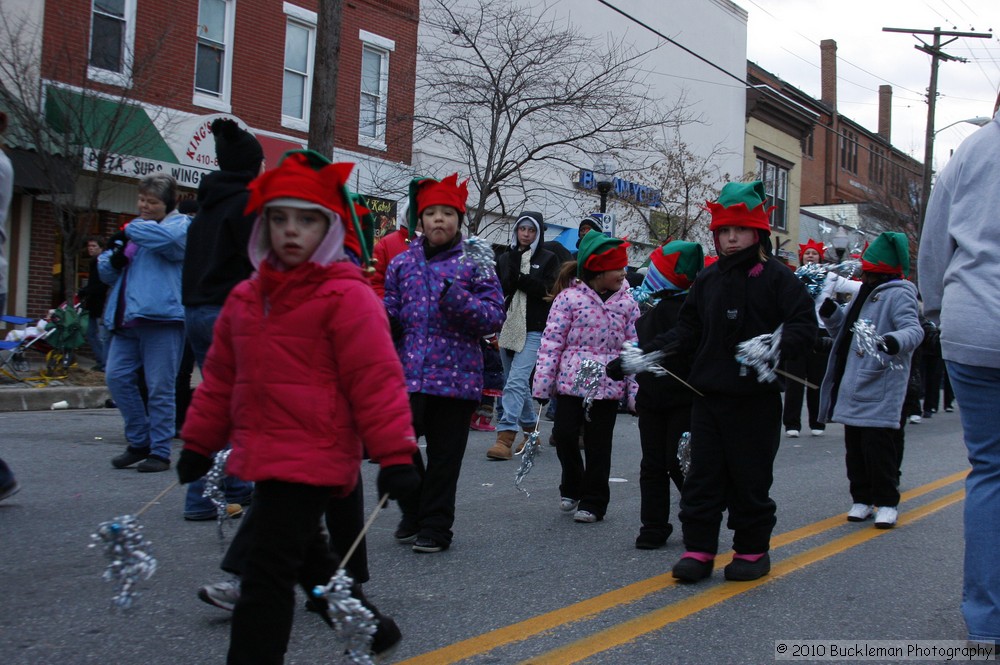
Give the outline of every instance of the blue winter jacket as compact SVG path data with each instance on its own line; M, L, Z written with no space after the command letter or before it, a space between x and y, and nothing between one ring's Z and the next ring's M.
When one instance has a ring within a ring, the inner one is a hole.
M846 332L843 327L850 305L839 306L830 317L824 317L823 321L834 340L821 390L820 401L820 420L824 422L836 422L852 426L900 429L902 409L910 373L912 355L923 339L923 331L918 318L917 290L912 282L895 280L883 284L874 289L862 305L858 319L870 321L879 335L885 336L891 334L899 344L900 349L897 354L890 356L880 352L877 357L860 350L856 335L852 337L852 345L840 382L835 405L831 412L834 371L840 346L843 342Z
M190 223L190 217L174 211L159 222L137 219L126 225L125 234L136 249L125 269L117 270L110 264L111 250L104 251L98 258L98 268L101 280L110 286L104 314L105 324L110 331L114 329L123 275L125 283L124 314L121 320L123 325L137 319L166 322L184 322L184 310L181 300L181 276L186 244L187 230Z
M480 401L483 385L483 363L479 340L482 336L498 332L505 318L502 289L495 272L486 273L473 262L464 260L461 239L452 247L427 260L424 251L425 238L412 241L409 249L393 259L387 270L384 302L390 319L398 323L402 330L402 339L397 341L406 380L408 392Z

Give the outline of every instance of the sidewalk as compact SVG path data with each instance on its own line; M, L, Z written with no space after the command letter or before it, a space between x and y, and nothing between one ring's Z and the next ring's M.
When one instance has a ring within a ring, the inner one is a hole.
M54 408L59 409L75 409L104 408L106 400L110 399L110 393L103 381L104 373L92 373L88 372L80 378L80 383L76 383L72 380L54 380L48 385L16 381L7 377L0 377L0 412L49 410ZM87 357L80 356L76 359L80 369L89 370L93 367L94 361ZM39 369L37 359L32 359L32 369L24 374L31 375Z

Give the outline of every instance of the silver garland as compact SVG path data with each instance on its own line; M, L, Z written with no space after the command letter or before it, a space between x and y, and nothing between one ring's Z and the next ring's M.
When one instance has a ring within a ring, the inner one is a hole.
M687 477L690 469L691 461L691 432L684 432L679 439L678 445L677 458L679 462L681 471L685 478Z
M826 266L816 263L799 266L794 273L805 286L810 296L815 299L822 291L825 284L828 270Z
M533 466L535 458L539 452L540 446L539 441L540 433L536 428L528 437L523 450L521 462L515 477L515 487L529 497L530 493L521 487L521 483L525 476L529 473Z
M123 610L129 609L140 594L136 589L137 582L148 579L156 572L157 560L147 551L151 543L145 541L141 532L142 528L135 517L131 515L124 515L99 524L96 533L90 535L93 542L88 546L93 548L102 543L105 555L110 561L102 577L105 581L117 584L116 592L112 598L113 606Z
M860 259L849 259L847 260L829 267L829 270L839 275L848 279L860 279L861 273L862 271Z
M860 319L854 322L852 329L857 346L855 351L860 358L867 354L877 359L880 364L884 366L888 363L889 369L902 369L904 365L891 363L883 354L886 350L885 338L878 333L870 319Z
M473 236L463 241L463 261L470 261L478 266L477 279L483 280L491 276L495 273L495 254L490 244L477 236Z
M353 581L344 568L339 568L334 574L327 585L319 585L314 588L312 594L317 599L323 598L327 601L329 614L336 637L344 643L347 656L351 662L360 665L373 665L371 646L377 626L377 621L372 612L350 594Z
M225 468L231 449L224 449L216 454L212 466L204 478L204 487L202 496L210 500L217 510L217 522L219 538L224 539L223 525L230 518L227 509L227 502L223 484L226 475Z
M745 367L740 369L742 376L746 367L753 368L757 373L759 382L764 383L773 381L778 377L774 370L779 362L782 328L780 324L773 333L766 333L740 343L737 346L736 360Z
M660 298L653 298L653 292L644 283L637 287L628 288L628 294L632 297L635 302L641 306L646 306L650 308L654 307L658 302Z
M636 344L627 342L623 346L620 356L622 361L622 372L627 375L632 375L647 372L657 376L664 376L668 373L658 364L665 354L661 351L653 351L649 353L644 353Z
M596 360L585 358L581 362L571 388L573 394L583 393L585 421L590 422L590 409L596 396L598 388L602 379L605 375L605 366Z

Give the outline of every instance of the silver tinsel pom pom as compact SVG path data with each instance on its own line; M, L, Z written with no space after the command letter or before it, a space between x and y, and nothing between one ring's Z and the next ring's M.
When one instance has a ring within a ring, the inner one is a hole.
M120 609L129 609L139 595L135 588L140 580L148 579L156 572L157 560L146 551L150 544L144 540L137 519L131 515L124 515L99 524L97 532L91 535L92 542L90 547L96 547L99 543L103 545L104 553L110 561L102 577L105 581L117 583L116 593L112 598L113 605Z
M656 305L659 299L655 298L652 298L653 292L647 288L645 284L641 284L640 286L628 289L629 294L637 304L652 307Z
M204 478L203 497L209 499L217 509L217 518L218 532L220 539L224 539L223 523L230 518L227 512L227 502L223 484L225 476L225 466L231 450L226 448L216 454L211 468Z
M371 650L372 640L377 628L377 621L372 612L350 593L353 581L344 568L339 568L326 586L316 586L312 593L315 599L325 598L328 604L328 610L336 637L344 643L346 652L350 662L360 665L373 665Z
M772 333L767 333L739 343L737 347L736 359L744 368L741 368L741 376L745 367L752 368L757 372L759 383L771 382L778 378L774 370L778 365L779 360L782 325L781 325Z
M585 418L589 423L590 419L589 412L594 400L599 386L602 379L605 375L605 366L596 360L586 358L582 360L571 389L574 394L578 394L582 392L584 395L583 400L585 408Z
M880 364L884 366L888 363L890 369L902 369L902 364L894 364L883 354L886 350L885 338L877 332L871 320L867 319L859 319L854 323L852 330L856 344L855 352L861 357L867 354L872 356L878 360Z
M478 237L474 236L467 238L463 243L463 261L470 261L478 266L477 279L481 280L486 279L495 273L495 254L490 244Z
M681 471L686 479L689 472L691 463L691 432L684 432L679 440L678 447L677 458L680 465Z
M795 274L805 286L810 296L815 299L821 292L826 281L827 271L827 267L821 264L806 264L799 267L795 270Z
M620 355L622 362L622 372L627 375L632 375L640 373L647 372L657 376L664 376L668 373L658 364L664 355L662 351L655 351L648 353L643 353L641 349L634 343L627 343L623 347Z
M860 279L862 271L860 259L849 259L838 264L832 266L828 269L848 279Z
M524 477L529 473L533 466L535 458L540 448L539 440L540 434L537 429L530 434L522 452L522 456L521 463L515 477L515 487L527 496L531 496L529 492L520 486Z

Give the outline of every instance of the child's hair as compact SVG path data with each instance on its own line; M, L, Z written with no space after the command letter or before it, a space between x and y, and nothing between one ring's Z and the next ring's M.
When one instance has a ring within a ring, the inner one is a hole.
M577 276L576 274L578 265L576 260L565 261L560 268L553 286L545 300L550 302L563 290L572 286ZM587 284L601 273L583 268L580 280Z

